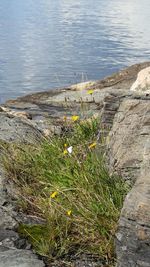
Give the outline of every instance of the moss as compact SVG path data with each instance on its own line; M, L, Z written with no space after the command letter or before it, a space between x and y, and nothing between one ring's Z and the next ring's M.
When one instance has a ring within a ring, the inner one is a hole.
M21 236L29 238L29 239L33 244L35 243L39 243L44 236L45 238L47 231L47 227L45 225L41 225L37 224L38 225L32 225L20 224L18 228L18 232Z
M20 224L18 228L18 232L20 235L21 236L28 239L28 240L32 245L35 250L40 254L44 256L49 254L49 249L47 245L47 250L45 250L40 251L40 247L41 247L43 243L48 243L48 230L46 225L41 225L37 224L31 225L24 224ZM45 244L45 249L46 249L46 245Z

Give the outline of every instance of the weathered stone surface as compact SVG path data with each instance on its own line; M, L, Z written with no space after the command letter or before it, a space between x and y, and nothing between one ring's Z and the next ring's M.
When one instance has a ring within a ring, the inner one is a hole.
M40 114L44 116L61 117L70 111L70 108L73 112L77 112L81 107L81 103L93 103L87 107L91 110L97 107L96 102L99 106L99 104L104 101L102 100L111 93L113 89L119 91L123 91L128 94L129 93L129 89L133 83L136 79L138 72L143 69L150 66L150 62L140 64L136 64L119 72L114 74L99 81L93 82L85 82L83 87L83 83L71 86L71 87L38 93L33 94L18 98L17 100L13 100L7 101L5 106L12 109L14 111L25 111L29 113L34 116L37 115L39 116ZM92 95L90 95L86 92L90 89L93 89L94 91Z
M145 93L149 94L150 92L150 67L148 67L144 69L139 72L136 80L134 84L132 85L131 90L131 91L135 91L141 93Z
M129 179L136 179L140 174L141 165L143 160L143 155L146 143L149 138L150 130L150 98L147 98L147 100L135 99L124 99L120 105L120 106L113 122L113 126L110 135L110 147L111 153L110 164L112 169L122 174L124 178Z
M30 122L31 121L24 118L19 117L10 115L5 112L0 112L0 140L4 141L13 142L11 141L20 142L18 141L25 142L29 142L33 143L37 141L41 138L42 135L36 126Z
M131 191L127 196L124 204L120 218L116 244L117 246L118 267L126 267L124 266L139 267L150 266L150 98L144 99L136 99L132 98L124 99L121 104L114 118L113 125L110 133L109 154L111 155L110 160L112 169L122 174L123 178L134 181L135 183Z
M37 259L37 256L32 253L31 251L27 250L8 249L4 250L4 248L2 248L2 250L0 246L0 267L31 267L35 266L38 267L43 267L45 266L43 262Z

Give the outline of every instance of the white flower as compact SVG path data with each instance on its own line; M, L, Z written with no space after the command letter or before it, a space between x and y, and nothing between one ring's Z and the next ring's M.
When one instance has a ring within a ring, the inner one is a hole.
M71 146L67 148L67 150L71 155L73 148L72 146Z

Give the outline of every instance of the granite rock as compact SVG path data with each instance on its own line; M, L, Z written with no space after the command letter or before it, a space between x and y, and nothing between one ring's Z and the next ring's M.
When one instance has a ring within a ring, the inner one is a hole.
M120 105L117 112L114 117L113 124L109 136L109 145L110 164L111 170L121 174L123 178L131 182L133 185L132 189L126 197L119 221L118 231L116 237L116 249L118 262L116 267L143 267L150 266L150 97L145 98L132 96L132 97L123 100Z
M39 267L43 267L45 266L43 262L38 259L36 255L34 255L31 251L27 250L9 249L6 248L6 249L0 247L0 267L32 267L34 266Z
M42 137L42 133L38 130L37 126L35 125L27 119L23 117L14 116L13 117L11 113L9 114L5 112L0 112L0 139L1 141L12 142L17 142L34 143L37 141Z
M131 89L129 90L133 91L137 91L135 92L150 94L150 67L146 67L148 68L145 68L139 72L136 80L131 87Z

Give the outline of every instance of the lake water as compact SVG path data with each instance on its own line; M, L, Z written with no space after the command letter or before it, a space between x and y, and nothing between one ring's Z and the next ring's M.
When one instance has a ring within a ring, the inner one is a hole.
M7 99L35 92L92 79L99 79L129 65L139 62L150 60L150 32L149 28L150 22L150 0L67 0L0 0L0 102L4 102Z

